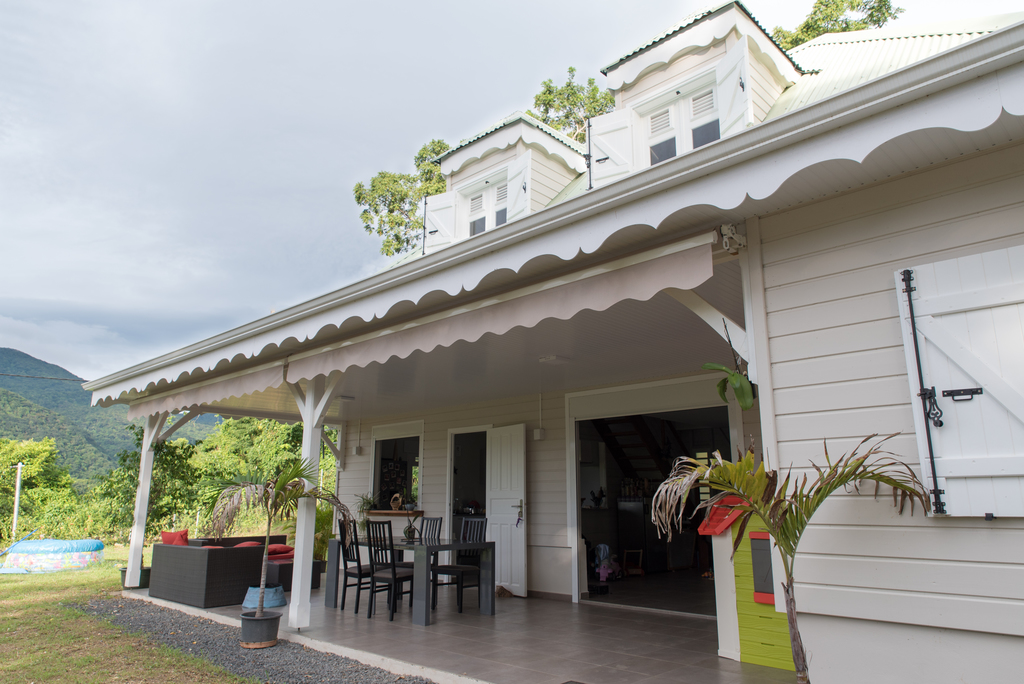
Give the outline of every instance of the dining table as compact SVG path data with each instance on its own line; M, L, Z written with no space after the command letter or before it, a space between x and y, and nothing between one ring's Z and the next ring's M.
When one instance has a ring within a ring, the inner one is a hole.
M433 555L445 551L455 552L479 550L480 571L479 580L479 613L485 615L495 615L495 543L491 541L468 541L456 539L427 537L423 539L394 539L394 551L410 551L413 557L412 624L429 626L431 622L431 568ZM335 538L329 540L325 605L329 607L337 607L342 540ZM360 539L360 544L365 545L365 541Z

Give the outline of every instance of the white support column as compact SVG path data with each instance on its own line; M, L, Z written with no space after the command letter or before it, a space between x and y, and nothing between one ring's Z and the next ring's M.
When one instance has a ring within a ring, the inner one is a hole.
M130 539L129 556L125 580L125 588L136 588L140 585L143 551L148 513L148 508L156 444L164 441L187 422L200 415L200 411L196 410L183 415L171 426L164 431L163 427L169 414L165 412L148 416L144 431L140 455L139 481L137 492L134 521Z
M310 599L313 553L316 517L316 501L304 497L299 503L296 518L295 549L291 596L288 613L288 626L297 629L310 626ZM320 377L308 383L304 393L298 385L289 384L301 414L304 428L302 441L301 458L305 464L318 468L319 463L323 420L333 400L339 379L335 379L325 387L325 379Z
M139 480L135 505L134 524L131 532L128 563L125 580L125 588L137 588L140 584L143 552L154 457L154 446L168 414L166 412L147 416L140 453Z

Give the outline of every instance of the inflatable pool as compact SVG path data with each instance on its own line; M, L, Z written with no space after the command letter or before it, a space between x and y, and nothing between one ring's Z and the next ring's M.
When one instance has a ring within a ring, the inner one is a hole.
M21 541L13 545L3 557L3 568L16 571L21 569L27 572L51 572L72 569L82 569L88 566L102 561L104 546L100 540L31 540Z

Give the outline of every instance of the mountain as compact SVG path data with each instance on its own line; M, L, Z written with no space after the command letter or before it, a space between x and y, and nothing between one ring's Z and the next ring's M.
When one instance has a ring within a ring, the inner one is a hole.
M118 405L106 409L90 406L91 394L81 387L82 379L59 366L51 364L14 349L0 348L0 437L11 439L39 439L52 436L56 439L61 463L76 480L91 480L109 471L116 463L117 452L135 448L133 435L124 428L129 424L126 406ZM194 441L201 439L214 430L220 421L219 417L210 415L199 417L175 433L175 437L183 437ZM59 380L40 378L67 378Z
M76 479L89 480L102 476L111 469L111 460L93 444L85 432L70 424L64 416L38 405L13 392L0 388L0 439L39 440L50 437L54 438L58 446L61 465L70 471Z

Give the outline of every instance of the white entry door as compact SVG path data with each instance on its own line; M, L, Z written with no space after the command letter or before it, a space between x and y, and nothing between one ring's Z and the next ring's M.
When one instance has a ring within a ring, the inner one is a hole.
M527 593L527 568L525 476L525 423L487 430L487 481L486 504L488 526L487 540L495 542L496 549L495 568L495 583L505 587L517 596L525 597Z

